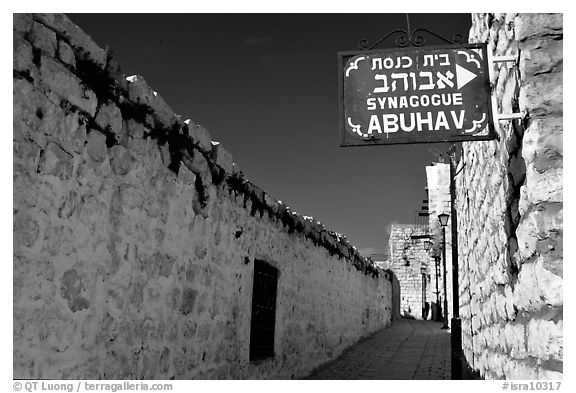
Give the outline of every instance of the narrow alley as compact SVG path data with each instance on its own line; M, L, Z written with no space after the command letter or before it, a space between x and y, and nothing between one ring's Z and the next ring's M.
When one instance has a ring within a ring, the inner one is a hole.
M385 380L436 379L450 379L450 332L441 328L443 322L403 319L394 320L390 327L381 330L344 351L340 357L314 371L307 379L381 379Z
M180 12L136 13L13 13L13 55L12 244L12 270L3 275L12 289L12 374L14 391L47 381L78 380L77 392L133 387L140 391L161 388L142 381L167 381L162 390L199 389L196 380L377 380L381 386L390 380L425 380L426 389L445 380L560 380L564 379L563 260L563 13L261 13ZM545 390L558 390L560 384L533 383ZM71 384L61 383L48 390L70 390ZM496 389L524 390L505 382ZM81 381L105 381L96 387Z

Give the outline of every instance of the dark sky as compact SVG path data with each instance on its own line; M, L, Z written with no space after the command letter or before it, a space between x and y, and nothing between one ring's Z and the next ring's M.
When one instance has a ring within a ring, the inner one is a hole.
M437 151L446 151L449 145L433 144L352 147L339 148L337 51L356 50L358 40L365 38L372 43L395 29L406 29L406 14L69 14L70 18L86 32L102 47L110 46L125 75L139 74L160 94L175 112L206 127L214 140L222 143L249 180L299 213L314 217L330 229L345 235L357 247L365 251L384 252L387 248L387 229L392 222L414 224L415 214L425 198L425 166L437 160ZM448 38L459 32L467 39L471 19L469 14L410 14L410 28L425 28ZM440 45L445 43L427 35L427 45ZM393 40L379 47L393 47Z

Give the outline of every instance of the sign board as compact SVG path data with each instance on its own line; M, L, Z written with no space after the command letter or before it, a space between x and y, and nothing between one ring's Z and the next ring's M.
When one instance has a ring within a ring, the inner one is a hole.
M486 44L466 44L466 45L346 52L339 52L339 81L341 146L352 146L386 144L472 141L497 139L493 124Z

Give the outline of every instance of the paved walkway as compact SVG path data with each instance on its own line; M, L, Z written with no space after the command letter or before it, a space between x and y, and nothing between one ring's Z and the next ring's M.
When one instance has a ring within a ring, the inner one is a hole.
M448 330L441 329L442 322L400 319L393 322L391 327L379 331L358 343L346 349L340 357L314 371L307 379L381 379L385 380L398 379L450 379L450 334Z

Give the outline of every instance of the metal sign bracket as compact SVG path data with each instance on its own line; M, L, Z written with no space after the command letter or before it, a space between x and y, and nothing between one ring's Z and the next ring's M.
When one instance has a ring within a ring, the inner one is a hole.
M528 115L524 112L521 112L517 113L497 114L496 117L498 121L520 120L522 120Z
M518 67L519 63L519 54L515 55L496 56L492 56L491 61L493 63L501 63L508 62L506 63L514 62L513 67Z
M520 55L520 50L516 54L508 55L493 56L489 56L489 61L491 65L499 64L504 63L512 63L510 68L519 69ZM495 104L495 100L493 100L493 111L495 119L495 124L502 121L506 121L523 120L527 116L527 112L512 113L498 114L496 105ZM490 71L493 72L493 67L490 67Z

